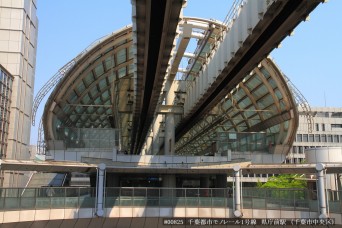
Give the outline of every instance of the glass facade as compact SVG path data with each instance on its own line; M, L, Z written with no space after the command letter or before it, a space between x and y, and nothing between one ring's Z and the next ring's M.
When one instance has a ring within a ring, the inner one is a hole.
M12 90L13 78L0 64L0 158L2 159L6 157L7 143L8 135L10 110L11 98Z
M120 142L124 150L128 150L129 121L131 121L131 105L130 100L133 95L133 66L132 27L128 27L112 35L101 41L103 46L95 51L87 50L80 62L86 61L86 64L79 64L79 74L69 74L56 86L54 92L63 101L53 107L52 128L53 135L46 135L46 139L64 140L66 147L81 148L89 146L92 148L108 148L114 145L119 146L119 140L113 138L115 129L121 129L122 138ZM96 132L102 133L107 131L109 132L101 141L95 137L84 140L84 136L88 137ZM58 92L63 88L68 88L62 93ZM104 143L105 139L109 139L108 143ZM73 84L68 84L70 79ZM79 132L88 132L85 134Z
M57 139L64 142L66 148L108 148L110 149L114 147L119 147L119 138L120 138L118 129L113 129L107 128L109 129L93 128L57 128Z
M119 148L123 151L131 151L132 135L138 124L132 117L137 108L137 88L133 53L134 49L131 27L127 27L111 35L83 54L82 58L76 59L77 63L56 86L45 108L43 116L44 133L46 141L64 140L66 136L77 135L76 131L68 135L63 134L60 129L119 129ZM225 97L221 96L215 105L210 106L199 120L184 133L176 139L173 147L175 155L201 155L232 151L261 151L271 153L288 148L292 143L295 136L294 132L298 123L296 107L291 92L283 75L273 61L269 58L265 58L252 71L247 73L231 88L225 88ZM202 46L200 41L195 51L200 57L187 59L187 70L178 72L175 78L175 98L171 102L183 109L174 113L174 128L179 127L187 114L186 110L195 100L188 96L193 93L198 95L202 91L199 87L206 86L204 81L209 81L209 76L202 75L205 57L215 54L214 49L216 42L209 42ZM166 115L160 110L155 110L154 122L157 126L146 140L145 152L149 154L165 153L163 146L166 136ZM210 36L210 40L217 40L221 38L223 32L217 27ZM83 143L77 138L72 147L82 147ZM160 104L165 104L166 100L160 93ZM227 137L234 134L238 137L234 139ZM197 83L200 77L204 82ZM195 22L204 23L201 19ZM70 142L75 140L70 138Z
M273 152L274 146L282 142L286 144L291 144L286 141L289 133L289 125L293 123L294 119L282 120L278 122L271 120L280 114L292 108L293 104L286 90L286 85L281 79L281 75L269 59L265 59L232 90L227 95L213 110L215 110L215 115L207 115L176 143L176 153L183 155L188 154L192 154L199 155L215 153L229 149L232 151L262 151ZM240 136L233 140L227 136L233 134ZM189 77L185 80L190 81L193 79ZM216 146L213 148L213 142Z

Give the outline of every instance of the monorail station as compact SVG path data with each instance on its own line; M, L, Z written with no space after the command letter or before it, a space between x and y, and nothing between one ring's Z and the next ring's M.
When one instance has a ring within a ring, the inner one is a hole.
M21 172L33 171L25 188L4 188L0 206L0 221L4 224L30 225L40 227L154 227L168 226L164 220L181 218L191 226L189 218L232 219L283 219L286 223L293 219L307 219L342 224L340 193L338 188L333 191L326 184L327 175L342 173L342 150L327 151L331 157L327 159L317 151L310 153L307 164L286 164L285 160L295 139L299 118L297 107L302 105L300 95L268 54L323 1L317 0L258 0L240 1L232 7L230 15L223 22L212 19L188 17L182 13L187 2L183 0L153 1L142 1L132 0L132 24L118 30L96 41L62 67L39 91L33 102L31 123L39 125L39 139L36 160L1 159L1 170ZM242 186L243 179L254 175L275 175L280 174L298 174L312 182L309 189L266 189ZM41 121L36 115L38 107L47 96ZM226 182L230 176L234 182Z

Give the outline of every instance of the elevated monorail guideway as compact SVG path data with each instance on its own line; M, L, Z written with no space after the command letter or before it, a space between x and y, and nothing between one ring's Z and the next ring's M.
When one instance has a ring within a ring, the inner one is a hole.
M134 48L136 57L134 77L135 83L133 125L131 133L131 146L130 153L136 154L140 152L151 125L160 95L173 45L179 20L181 9L183 5L183 0L153 1L149 0L141 1L132 0L133 10L132 18L133 16Z
M215 80L200 91L194 90L186 95L191 98L191 102L187 104L184 113L184 118L181 120L176 129L176 139L177 141L199 121L233 89L253 68L257 65L302 21L309 15L322 0L290 0L286 1L282 0L276 1L248 1L242 5L239 15L231 21L232 24L229 29L213 57L204 69L205 73L214 78ZM200 72L199 79L204 72Z
M61 140L65 138L60 131L71 128L121 128L121 150L126 150L133 154L138 154L143 150L148 152L148 140L153 132L153 139L168 139L164 145L153 144L153 151L159 152L159 148L164 148L164 152L183 147L190 141L199 143L203 141L203 127L191 131L197 125L206 126L213 122L207 117L213 109L224 112L219 106L224 99L233 101L233 88L239 86L252 103L256 110L266 111L256 106L257 100L250 93L258 86L266 85L269 92L273 87L264 82L266 78L256 69L256 76L250 74L272 49L302 20L318 5L321 0L306 0L240 1L241 5L234 10L234 16L228 20L227 24L210 19L188 18L182 16L183 0L157 1L152 4L151 0L139 1L133 0L133 25L100 39L67 64L44 86L35 99L32 117L33 123L38 106L44 96L57 84L44 109L43 127L46 141ZM272 117L279 118L266 122L261 118L260 127L253 124L246 124L246 128L236 129L236 131L252 130L261 131L275 123L282 122L293 119L291 102L285 100L290 97L286 91L280 91L285 104L283 109L279 109L280 99L271 94L277 109ZM187 53L187 47L191 38L199 40L195 53ZM261 84L252 83L251 88L244 88L243 79L248 84L247 76L250 80L260 78ZM166 120L165 128L173 130L163 132L162 122L156 119L157 114ZM180 64L183 60L189 63L187 69L179 69ZM248 108L239 105L232 105L239 111ZM184 72L182 80L175 76L180 72ZM189 133L192 138L178 140ZM225 120L235 116L224 115ZM151 126L153 122L161 124L159 126ZM225 124L213 118L217 124ZM175 134L178 145L174 146ZM114 79L121 84L112 84ZM205 119L202 125L200 119ZM61 94L57 89L62 89ZM231 92L231 98L227 97Z

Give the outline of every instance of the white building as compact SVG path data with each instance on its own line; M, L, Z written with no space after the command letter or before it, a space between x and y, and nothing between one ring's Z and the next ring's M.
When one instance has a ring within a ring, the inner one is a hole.
M293 148L288 156L288 161L291 163L298 163L302 162L305 158L305 149L321 147L342 147L342 108L322 107L311 107L312 117L312 124L311 131L308 123L309 121L306 115L303 111L299 110L299 124L295 141L293 144Z

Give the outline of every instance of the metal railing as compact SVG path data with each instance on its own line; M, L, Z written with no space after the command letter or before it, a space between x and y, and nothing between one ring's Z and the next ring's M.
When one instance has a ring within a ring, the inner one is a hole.
M6 211L11 210L24 210L39 209L62 208L95 208L95 188L78 188L46 187L40 188L4 188L0 189L0 210Z
M166 207L213 208L233 208L233 197L234 191L230 188L159 188L137 187L106 187L105 192L104 208L118 207ZM0 188L0 211L63 208L95 208L96 197L95 196L95 188L83 187L44 187L40 188ZM242 188L242 209L249 209L280 210L289 211L319 212L316 192L308 189L267 189L254 187L252 188ZM332 191L328 190L327 196L330 213L342 213L342 191Z
M234 0L231 7L228 12L223 22L224 24L230 28L232 25L232 21L238 16L239 10L244 2L244 0Z
M242 188L243 202L243 207L246 208L256 209L273 210L301 211L319 212L316 192L306 189L276 189L254 188Z

